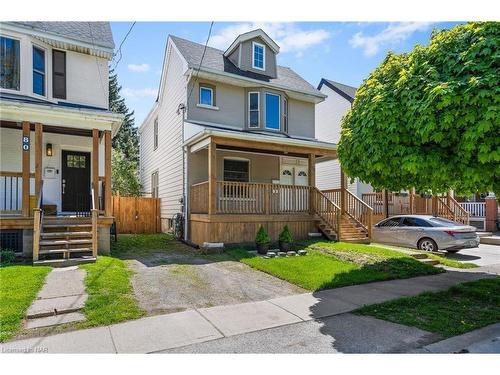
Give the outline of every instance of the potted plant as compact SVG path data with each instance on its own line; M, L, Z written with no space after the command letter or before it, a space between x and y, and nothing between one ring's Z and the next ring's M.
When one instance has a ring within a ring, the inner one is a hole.
M290 248L293 241L293 238L291 233L287 225L285 225L282 231L279 236L279 247L281 251L285 252L290 251Z
M261 226L257 232L255 242L256 242L257 252L264 255L267 254L271 240L269 236L263 227Z

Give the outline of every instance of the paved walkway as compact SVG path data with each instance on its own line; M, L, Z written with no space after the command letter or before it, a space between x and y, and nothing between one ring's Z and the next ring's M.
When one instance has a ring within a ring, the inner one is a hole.
M378 303L397 298L416 295L426 291L435 291L444 290L458 283L494 276L479 269L474 272L447 272L443 274L365 284L312 293L308 293L276 298L265 301L190 310L171 314L154 316L108 326L10 342L0 345L0 352L96 353L146 353L157 352L222 338L310 321L320 318L334 316L355 310L363 305Z
M84 285L85 271L74 266L75 267L58 268L54 268L47 277L44 285L27 311L27 318L25 328L30 329L57 325L72 322L85 320L85 316L78 311L84 306L87 296Z

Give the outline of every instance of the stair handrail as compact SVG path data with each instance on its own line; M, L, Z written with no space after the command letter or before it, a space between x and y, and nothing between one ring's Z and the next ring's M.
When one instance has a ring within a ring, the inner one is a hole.
M469 214L452 196L446 197L439 197L438 195L437 199L440 205L448 211L449 215L448 219L464 224L469 224ZM445 199L449 200L450 204L449 205L444 201Z
M347 201L350 198L355 202L353 206L358 205L365 208L369 212L365 218L361 212L360 216L356 215L356 207L351 207L351 205L347 202L345 211L349 216L366 230L367 230L369 237L371 238L373 208L354 194L347 189L345 190L346 194Z
M43 178L40 182L40 188L38 197L35 206L33 210L33 250L32 254L34 262L39 260L40 240L42 223L43 221L43 213L42 206L43 198L42 200L43 192L43 186L44 182Z
M340 207L331 200L322 192L316 187L312 187L314 196L314 203L313 205L315 214L319 217L328 225L334 230L337 236L337 240L340 240L341 236L341 227L340 223L341 219L341 211ZM325 214L322 209L323 204L327 205L324 210L332 215Z
M91 212L92 234L92 255L95 259L97 256L97 252L98 248L97 241L97 237L98 215L98 209L96 209L95 204L95 195L94 186L92 186L91 189Z

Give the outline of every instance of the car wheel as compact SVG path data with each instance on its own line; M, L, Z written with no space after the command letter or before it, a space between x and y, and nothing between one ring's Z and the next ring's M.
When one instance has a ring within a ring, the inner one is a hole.
M434 252L438 250L438 249L437 245L435 241L429 238L422 238L418 243L418 247L420 250Z

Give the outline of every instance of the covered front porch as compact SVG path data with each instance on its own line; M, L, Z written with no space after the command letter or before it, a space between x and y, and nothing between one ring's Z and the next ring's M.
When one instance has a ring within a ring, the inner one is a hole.
M0 227L2 231L2 248L11 249L25 256L32 256L34 261L57 258L67 259L86 253L94 259L98 251L109 252L109 229L113 222L111 207L111 139L121 122L121 116L106 111L65 109L7 102L2 101L2 116L0 124L2 154L0 170Z
M344 184L340 198L337 203L315 187L315 175L316 163L337 158L335 145L319 142L259 135L222 133L208 135L186 145L189 194L187 202L188 212L187 239L198 245L208 242L239 243L252 243L258 229L262 225L273 240L277 240L280 232L286 224L297 240L307 239L310 233L321 232L330 239L357 240L368 240L371 227L371 208L347 191Z

